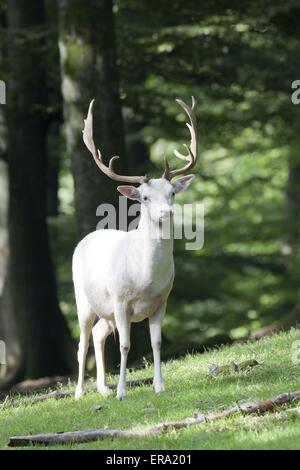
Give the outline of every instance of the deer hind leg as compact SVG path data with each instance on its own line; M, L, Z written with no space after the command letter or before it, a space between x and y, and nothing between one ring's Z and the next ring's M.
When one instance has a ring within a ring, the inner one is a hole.
M97 390L104 396L109 395L110 391L105 382L105 369L104 352L106 339L113 331L115 327L113 321L108 320L101 318L95 325L92 330L96 361L97 371Z
M82 396L84 389L84 378L85 366L86 356L89 344L89 338L91 333L93 322L95 317L94 314L92 318L80 325L81 330L80 335L80 340L78 350L78 360L79 368L78 377L78 381L75 392L75 398L78 399Z
M86 356L89 344L89 340L91 332L95 318L95 314L92 310L85 297L81 289L75 289L79 323L80 329L80 338L78 350L78 362L79 366L78 381L77 386L75 392L75 398L78 399L82 396L84 389L84 377Z

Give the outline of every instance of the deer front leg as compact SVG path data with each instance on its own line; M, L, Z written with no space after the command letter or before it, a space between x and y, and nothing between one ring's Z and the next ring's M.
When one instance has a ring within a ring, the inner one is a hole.
M153 316L149 317L149 322L151 342L153 352L154 364L154 378L153 382L155 391L157 393L164 392L165 388L162 378L161 369L161 359L160 355L161 343L161 328L162 322L166 309L166 302L164 302L158 309Z
M126 397L126 371L127 359L130 348L130 322L127 313L126 309L122 306L117 306L115 313L115 320L119 335L120 349L121 358L120 373L119 381L117 389L117 399L121 400Z

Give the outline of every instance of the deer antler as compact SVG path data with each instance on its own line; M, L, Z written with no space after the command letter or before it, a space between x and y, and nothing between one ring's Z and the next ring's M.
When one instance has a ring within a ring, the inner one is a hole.
M195 113L196 101L194 97L192 97L192 105L191 107L179 99L176 99L176 101L182 108L187 115L190 122L186 124L190 131L191 137L191 141L190 146L185 145L189 155L184 155L175 150L174 151L175 156L183 160L188 162L185 166L179 169L175 170L170 170L169 165L167 159L165 159L165 167L163 175L163 178L170 180L174 177L183 174L187 172L194 167L197 159L197 126L196 117Z
M103 162L102 156L99 150L97 152L93 137L93 112L94 98L90 103L88 112L87 117L84 121L83 140L86 146L91 153L97 165L101 171L112 179L116 181L120 181L130 183L136 183L140 184L144 183L148 181L148 176L130 176L120 175L115 172L113 167L114 161L120 157L118 156L113 156L110 160L108 166Z

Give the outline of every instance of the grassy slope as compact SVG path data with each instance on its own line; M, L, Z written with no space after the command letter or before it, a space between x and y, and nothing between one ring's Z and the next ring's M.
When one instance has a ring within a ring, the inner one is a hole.
M60 400L51 400L30 406L24 402L17 407L8 406L0 411L0 448L7 448L6 444L9 436L106 427L126 429L140 429L148 425L192 416L195 410L216 410L223 406L229 406L237 400L249 398L263 399L288 391L300 390L300 365L292 365L292 343L300 338L300 330L293 330L288 333L280 333L259 342L225 347L199 355L190 355L181 360L171 361L163 365L163 369L166 385L166 393L156 396L150 386L129 390L126 401L118 402L114 396L103 398L94 392L89 392L78 403L72 398ZM300 449L300 416L295 413L278 413L257 417L251 416L245 417L237 416L212 423L205 423L182 430L169 432L163 435L137 440L119 439L98 441L85 444L69 445L63 448L90 449ZM213 378L207 375L208 366L212 363L224 364L233 361L239 362L252 358L258 360L261 365L246 372L237 373L233 372ZM151 376L152 366L147 369L130 374L130 378L141 378ZM99 404L103 405L103 410L96 412L91 408Z

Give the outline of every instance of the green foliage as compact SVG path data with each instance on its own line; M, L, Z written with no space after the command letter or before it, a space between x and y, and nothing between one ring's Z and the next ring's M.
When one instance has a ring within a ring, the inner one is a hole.
M299 363L292 363L292 352L296 341L300 340L300 331L295 329L287 333L281 333L257 342L224 347L199 355L188 355L184 359L165 363L163 369L166 385L166 392L156 396L149 386L129 390L126 400L120 402L113 396L103 398L91 390L79 401L69 398L29 404L30 398L23 397L19 406L13 406L8 402L0 411L0 448L6 449L9 436L80 430L89 430L95 428L108 428L138 430L154 424L178 420L191 416L197 411L203 412L214 411L233 405L238 401L246 399L266 399L285 392L300 390ZM60 449L204 449L299 449L300 427L299 412L289 410L296 407L296 403L275 413L258 416L243 416L239 415L209 423L205 423L178 431L168 432L158 436L139 439L105 439L90 443L59 446L53 448ZM209 367L213 364L226 365L232 362L241 363L250 360L256 360L260 365L236 373L232 368L227 374L219 373L215 378L209 374ZM129 373L130 379L139 379L149 377L153 374L153 367L148 365L146 369ZM95 405L102 405L101 411L94 412ZM70 383L67 389L74 390L75 385ZM110 377L110 382L116 382L117 377ZM92 388L92 382L88 383L88 389ZM43 446L34 446L36 450Z
M170 162L173 149L188 136L173 97L195 95L198 100L200 155L196 173L200 176L180 201L185 202L203 202L205 209L205 247L198 252L183 251L183 243L175 245L176 277L165 325L164 335L171 340L201 343L215 334L241 335L268 323L291 324L298 319L297 305L299 276L298 262L299 240L294 244L289 255L282 250L283 239L289 231L289 224L299 224L299 206L297 220L286 212L286 202L289 192L288 174L292 162L298 165L300 161L298 141L299 125L299 109L291 103L291 82L297 78L300 64L298 55L299 41L293 19L299 8L293 0L285 3L251 2L207 2L198 9L195 2L165 2L149 15L150 5L143 2L128 1L118 3L117 16L121 74L124 105L131 107L148 123L144 130L144 138L152 148L152 159L159 168L162 164L162 154L168 155Z

